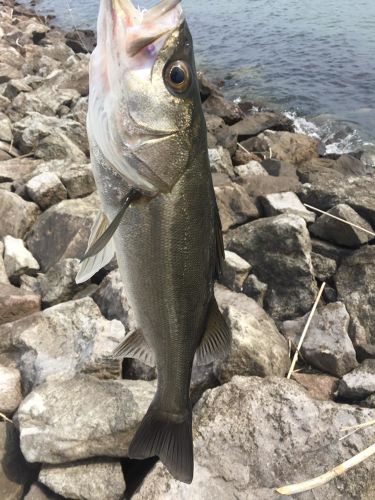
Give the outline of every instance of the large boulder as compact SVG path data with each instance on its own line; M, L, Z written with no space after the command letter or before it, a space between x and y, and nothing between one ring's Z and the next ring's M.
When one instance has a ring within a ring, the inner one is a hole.
M241 256L250 263L253 272L260 280L268 285L265 301L265 308L274 319L280 320L298 317L310 310L316 296L317 288L313 272L311 257L311 243L305 221L298 216L287 214L255 221L233 230L228 234L227 248Z
M195 461L194 481L189 486L173 479L160 462L144 481L139 491L133 496L133 500L173 500L178 499L201 500L275 500L281 497L274 490L286 484L305 481L325 472L373 444L375 440L375 427L368 428L366 432L353 434L344 441L338 441L342 428L375 419L375 410L364 409L313 399L295 382L277 378L263 379L252 377L235 377L229 383L205 393L195 409L194 427ZM344 474L316 490L298 495L301 500L369 499L373 497L375 470L375 461L370 459L352 471Z
M82 375L66 381L46 383L34 390L21 404L16 415L20 433L20 439L22 452L28 462L40 462L56 464L99 456L114 457L122 457L126 456L130 442L152 399L155 390L153 382L137 381L104 381L88 376Z
M65 200L45 211L32 228L27 239L27 244L32 253L38 261L42 271L47 271L51 266L65 258L82 258L85 252L91 229L96 213L99 208L99 200L96 193L83 199L69 200Z
M23 238L34 223L40 213L40 209L35 203L24 201L21 197L16 194L0 189L0 218L1 222L0 227L0 238L5 236L10 235L16 238Z
M237 123L231 126L230 130L238 135L238 139L241 141L258 135L266 130L284 131L293 132L294 130L292 120L278 113L272 112L259 112L247 116Z
M244 224L259 217L259 211L257 207L251 199L243 187L233 183L220 186L214 188L222 224L223 232L227 232L232 227Z
M301 353L305 361L322 371L338 377L341 377L352 370L358 365L356 357L356 353L348 333L350 318L344 304L337 302L326 305L318 309L313 318L306 336L301 348ZM309 315L303 317L292 321L287 321L282 324L281 330L296 348Z
M215 372L221 383L228 382L234 375L255 375L263 377L273 375L284 376L288 370L290 364L288 346L287 342L279 332L274 322L260 306L252 299L242 294L234 293L223 287L217 286L215 294L220 308L232 334L232 344L231 351L228 357L217 365Z

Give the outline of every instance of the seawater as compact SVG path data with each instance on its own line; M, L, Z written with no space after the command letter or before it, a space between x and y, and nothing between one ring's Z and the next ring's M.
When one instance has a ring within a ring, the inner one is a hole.
M329 152L344 152L363 149L372 149L375 142L375 0L369 0L237 0L182 0L193 36L198 66L211 77L225 80L225 93L233 99L253 100L269 107L275 107L293 117L299 130L323 138ZM65 27L95 28L99 0L37 0L36 10L44 14L48 13L56 15L56 23ZM146 0L137 2L145 8L158 2Z

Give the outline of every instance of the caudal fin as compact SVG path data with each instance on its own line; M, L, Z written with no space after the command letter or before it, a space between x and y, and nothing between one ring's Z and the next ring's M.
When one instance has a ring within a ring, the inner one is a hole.
M133 459L143 459L155 456L157 455L175 479L187 483L191 483L193 478L194 461L193 456L192 427L192 420L191 411L178 418L174 415L170 415L151 406L142 421L129 447L128 456Z

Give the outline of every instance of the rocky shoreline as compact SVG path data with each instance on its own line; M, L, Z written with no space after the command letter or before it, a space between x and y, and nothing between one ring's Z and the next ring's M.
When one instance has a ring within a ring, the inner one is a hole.
M211 168L224 231L227 263L215 296L233 333L233 349L226 361L194 370L191 390L194 407L195 478L191 486L175 482L160 463L127 460L127 447L155 391L155 372L138 362L127 360L122 363L105 359L135 323L114 261L88 283L78 286L74 280L99 203L91 170L85 125L88 97L89 32L79 37L51 27L46 21L10 0L0 0L0 413L0 498L36 500L50 498L114 500L124 498L145 499L278 499L275 487L317 476L374 443L375 427L364 429L339 442L343 428L375 419L375 247L371 233L375 227L375 167L361 161L359 155L324 156L324 147L316 140L294 132L292 121L273 111L255 111L250 103L235 104L226 100L218 87L200 76L201 95L207 122ZM375 459L371 459L355 469L314 491L297 496L302 499L371 499L375 488ZM328 284L303 346L297 372L287 381L291 358L322 282ZM362 227L366 232L306 208L305 203Z

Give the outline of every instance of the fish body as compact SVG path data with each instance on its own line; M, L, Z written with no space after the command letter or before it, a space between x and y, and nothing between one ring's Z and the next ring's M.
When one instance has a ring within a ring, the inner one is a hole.
M158 456L177 479L190 483L193 476L193 453L189 389L194 356L200 364L208 362L227 353L230 342L230 335L215 302L213 287L223 257L221 227L211 177L207 150L206 129L196 75L191 37L179 3L175 1L164 1L153 9L145 21L127 0L102 1L98 27L98 46L92 57L90 75L90 97L88 125L93 170L105 218L108 222L118 220L110 242L116 253L120 271L138 328L126 338L120 350L124 356L135 357L156 366L158 377L157 392L129 448L130 458ZM98 256L94 255L86 260L94 262L91 272L96 272ZM113 253L102 249L102 259L107 261ZM117 17L121 18L125 26L116 35L116 28L120 21ZM137 194L130 202L127 198L130 191ZM128 200L123 211L124 198Z

